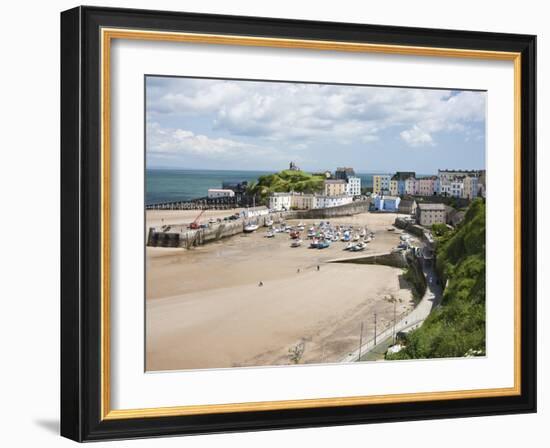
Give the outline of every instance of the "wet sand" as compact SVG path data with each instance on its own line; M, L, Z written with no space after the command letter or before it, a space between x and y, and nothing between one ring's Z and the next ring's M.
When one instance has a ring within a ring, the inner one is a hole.
M301 343L305 346L301 363L336 362L358 346L361 321L365 324L363 338L372 337L376 312L379 331L393 321L394 306L386 298L391 294L398 299L396 310L397 316L413 307L411 293L400 269L383 266L326 263L332 259L344 257L349 254L342 250L344 243L336 242L325 250L308 249L307 239L302 247L291 249L288 234L281 233L272 239L264 238L266 228L252 234L244 234L189 250L181 249L147 248L146 328L147 334L147 370L162 370L291 364L289 349ZM366 225L377 235L364 254L386 251L398 245L399 233L385 230L395 220L395 214L365 214L333 219L332 224ZM191 222L196 212L159 212L147 213L147 225L156 225L164 216L164 223ZM233 212L209 212L214 216L224 216ZM314 220L303 220L307 226Z

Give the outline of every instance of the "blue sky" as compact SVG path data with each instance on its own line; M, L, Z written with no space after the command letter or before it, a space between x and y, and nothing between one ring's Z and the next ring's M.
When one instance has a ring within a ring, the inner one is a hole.
M243 81L164 77L146 77L146 159L148 168L237 169L274 171L286 168L292 159L304 170L333 170L338 166L352 166L359 172L415 171L424 174L434 173L439 168L466 169L485 169L485 155L486 93L469 91L271 82Z

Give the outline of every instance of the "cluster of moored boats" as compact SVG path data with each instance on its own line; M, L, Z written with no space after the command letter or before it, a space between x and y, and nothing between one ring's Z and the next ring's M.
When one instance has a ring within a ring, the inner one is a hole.
M267 238L274 238L277 233L287 233L292 241L290 246L295 248L303 245L302 233L310 241L309 248L316 249L324 249L329 247L333 243L340 242L347 243L342 250L348 250L354 252L364 250L369 242L375 237L374 233L368 231L367 227L363 227L355 228L351 226L338 225L334 226L327 222L322 221L317 225L314 224L305 232L306 225L301 222L295 226L291 226L283 222L277 226L272 224L265 236Z

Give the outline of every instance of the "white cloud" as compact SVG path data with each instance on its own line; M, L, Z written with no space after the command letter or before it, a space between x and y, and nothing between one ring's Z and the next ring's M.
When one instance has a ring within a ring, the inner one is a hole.
M229 154L240 153L252 150L258 150L258 148L252 145L225 138L213 138L203 135L198 135L189 130L165 128L161 127L158 123L148 123L147 130L147 151L151 153L174 154L192 154L206 156L224 156Z
M284 154L271 148L248 143L233 139L221 138L213 138L184 129L163 127L158 122L148 122L146 135L147 155L159 158L168 158L184 160L186 156L198 157L204 160L218 161L223 160L231 161L240 160L244 163L247 160L257 158L269 161L286 161ZM296 145L302 150L306 146Z
M437 145L437 133L446 132L463 133L465 138L473 124L485 123L485 94L481 92L453 92L446 90L368 87L356 87L329 85L173 78L148 80L147 100L149 117L159 122L164 122L164 117L196 117L209 122L211 129L229 138L207 140L207 136L171 136L166 146L176 146L182 148L201 148L205 152L220 152L243 147L239 140L243 137L261 139L274 147L291 147L306 142L311 148L317 143L344 144L353 140L368 145L379 140L380 132L395 131L405 143L411 146Z
M422 129L415 125L411 129L400 132L400 136L405 142L411 146L434 145L433 140L430 134Z

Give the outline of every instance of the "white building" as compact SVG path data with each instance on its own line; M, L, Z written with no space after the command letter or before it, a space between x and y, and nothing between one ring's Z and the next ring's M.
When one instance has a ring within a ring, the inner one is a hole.
M408 177L405 181L405 193L409 195L415 195L419 194L419 181L414 177Z
M273 193L269 198L269 209L277 211L300 210L304 210L334 207L347 204L353 202L353 197L347 194L341 195L317 195L292 192L288 193Z
M335 207L347 204L353 202L353 197L349 195L341 195L337 196L315 196L315 201L314 208L318 209L321 208L326 208Z
M464 196L464 183L463 178L456 178L450 183L451 189L451 197L459 198L463 198Z
M360 196L361 194L361 178L354 176L349 176L347 180L346 190L346 194L350 195L351 196Z
M264 216L269 214L269 210L267 207L263 206L260 206L256 207L251 207L246 209L241 212L244 217L247 218L255 217Z
M217 198L230 197L234 197L236 193L232 190L228 189L208 189L208 198Z
M269 209L279 211L290 210L292 203L292 193L286 192L281 193L272 193L269 199Z
M480 171L476 170L454 170L438 169L438 177L442 183L447 183L452 181L456 177L472 176L476 177L480 175Z

